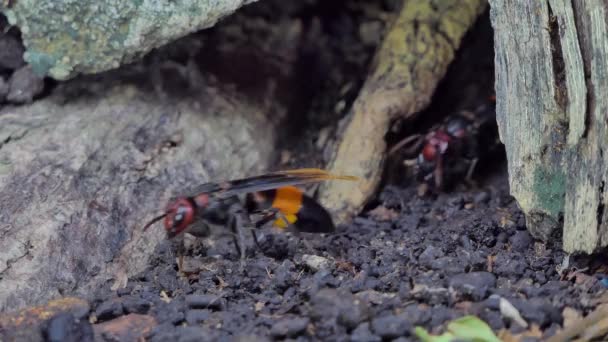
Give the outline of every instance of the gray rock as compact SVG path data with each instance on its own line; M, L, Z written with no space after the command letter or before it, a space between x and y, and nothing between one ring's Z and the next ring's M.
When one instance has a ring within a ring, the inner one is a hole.
M412 327L412 325L408 319L403 315L391 315L373 319L371 323L372 331L377 335L383 338L392 339L405 335L409 335L409 332Z
M364 322L359 325L356 329L354 329L351 335L351 342L380 342L383 340L378 336L373 334L370 329L370 323Z
M150 308L151 307L151 303L143 299L128 298L123 301L123 307L125 311L125 312L129 313L146 314Z
M271 329L270 334L274 337L294 337L299 335L303 333L306 329L310 321L307 317L300 317L298 318L289 318L281 320L274 324Z
M6 99L8 102L19 103L28 103L32 101L34 97L40 94L44 88L44 79L34 74L30 66L24 66L13 73L8 81L9 89Z
M223 307L223 301L220 297L212 295L188 295L185 300L187 305L191 308L214 309L221 310Z
M366 301L356 297L349 292L326 288L319 291L310 299L311 307L311 316L314 320L327 322L331 321L335 321L349 329L354 329L361 322L367 320L370 316L370 308Z
M95 311L95 315L99 321L107 321L122 315L124 312L124 310L122 302L118 300L108 300L100 305Z
M435 260L439 258L444 256L444 252L439 248L433 247L435 246L430 245L421 253L418 259L419 263L423 266L429 268L433 268Z
M516 252L524 252L532 244L533 240L530 234L526 229L521 231L516 231L514 235L510 237L509 241L512 247L512 250Z
M193 309L195 310L189 310L187 311L185 316L186 318L186 322L190 325L196 325L208 319L209 319L211 312L208 310Z
M487 272L472 272L455 275L450 280L449 286L460 294L475 301L480 301L487 297L490 289L496 286L496 278L494 274Z
M256 0L189 0L161 2L153 1L134 1L86 0L75 2L66 0L22 0L13 2L0 2L0 9L6 16L10 24L18 26L21 30L26 50L24 57L38 75L47 75L57 79L64 80L72 77L79 73L94 73L115 68L145 54L153 49L185 35L212 26L223 17L233 12L240 7Z
M302 260L312 271L327 270L333 268L334 262L324 257L316 255L310 255L306 254L302 256Z
M113 279L115 289L124 286L128 277L143 271L158 244L166 238L160 223L142 233L143 225L165 207L170 198L203 183L257 174L267 170L275 149L275 128L259 106L214 89L201 88L195 96L165 99L133 83L125 83L110 73L93 80L85 78L62 84L49 96L32 104L0 110L0 235L0 311L42 303L63 293L87 295L92 288Z
M46 331L47 341L52 342L65 342L94 341L94 334L92 325L85 319L78 320L71 313L62 313L52 318L49 322Z

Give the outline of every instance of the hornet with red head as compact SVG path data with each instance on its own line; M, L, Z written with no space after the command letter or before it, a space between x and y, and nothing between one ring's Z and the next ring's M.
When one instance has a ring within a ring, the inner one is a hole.
M144 227L144 231L154 223L164 219L164 227L169 240L187 233L200 237L206 237L218 230L232 236L237 250L242 260L245 256L244 239L242 235L242 228L250 228L254 239L258 244L255 230L272 221L280 228L291 227L300 232L321 233L333 232L335 228L331 216L322 206L296 186L331 180L357 180L357 177L334 175L319 169L295 169L297 170L282 171L236 180L214 183L206 183L200 186L190 195L179 197L171 201L163 214L153 219Z

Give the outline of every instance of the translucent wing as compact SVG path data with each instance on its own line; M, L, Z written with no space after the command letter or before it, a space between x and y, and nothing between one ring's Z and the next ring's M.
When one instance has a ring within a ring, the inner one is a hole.
M287 186L301 185L320 182L330 180L343 180L356 181L359 179L353 176L335 175L324 170L312 168L298 169L285 171L281 171L240 179L215 183L206 183L197 188L198 193L204 192L213 194L218 197L230 197L238 194L269 190Z

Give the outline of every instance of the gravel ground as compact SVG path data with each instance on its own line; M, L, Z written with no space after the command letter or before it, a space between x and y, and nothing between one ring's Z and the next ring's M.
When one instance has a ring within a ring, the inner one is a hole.
M213 240L187 259L188 276L179 276L168 242L161 246L149 270L129 282L126 288L113 293L108 285L100 289L90 302L96 322L105 322L129 313L148 314L157 322L146 336L153 341L206 339L211 340L286 338L303 341L316 340L354 341L417 340L412 336L414 326L422 326L433 332L441 332L450 320L469 314L478 316L495 331L507 329L514 334L526 331L547 336L555 333L573 313L585 315L597 306L606 290L601 277L592 275L603 267L600 258L570 259L569 267L562 269L564 255L558 247L535 242L525 229L523 217L508 192L504 171L492 176L482 188L422 198L416 194L416 187L386 187L379 196L377 206L329 236L293 236L269 230L262 241L263 253L250 249L251 254L242 267L229 239ZM501 298L514 306L528 327L524 328L510 315L501 310Z
M505 161L493 169L480 165L487 172L476 187L461 185L444 194L419 196L417 185L404 180L401 159L387 167L386 181L374 202L350 224L339 226L336 234L295 236L270 229L263 230L262 252L251 247L244 265L238 261L230 239L210 239L194 244L186 260L187 274L179 274L169 241L159 246L148 270L129 280L127 287L113 292L109 281L69 313L57 315L27 333L0 329L5 339L75 341L97 340L130 341L143 337L152 341L248 341L280 339L303 341L321 340L342 341L415 341L414 330L419 325L434 334L444 332L449 321L467 315L480 317L496 332L520 336L512 341L541 340L586 315L600 305L608 303L606 256L568 257L559 249L559 236L554 245L537 242L526 231L524 217L509 194ZM205 42L231 42L237 45L246 37L256 46L264 46L283 33L293 17L302 17L306 33L301 49L318 53L314 73L329 69L326 80L298 90L308 92L306 97L292 100L311 133L335 122L355 96L385 24L377 18L394 8L394 1L381 1L364 7L361 1L349 0L345 6L333 6L313 0L292 6L285 2L268 0L255 5L201 35ZM428 111L413 125L396 124L388 136L389 144L426 127L453 108L465 108L487 98L492 82L491 30L486 16L475 29L483 34L470 35ZM301 152L281 159L282 165L297 165L316 156L314 165L323 163L322 149L314 145L319 136L314 136ZM216 69L215 62L202 55L203 64ZM249 27L246 36L234 27ZM318 114L335 110L332 118ZM6 79L17 73L0 73ZM279 51L269 43L267 51ZM309 107L299 108L304 100Z

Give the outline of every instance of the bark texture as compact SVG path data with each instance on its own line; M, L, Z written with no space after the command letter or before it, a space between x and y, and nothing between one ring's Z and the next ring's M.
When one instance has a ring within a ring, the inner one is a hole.
M321 186L320 201L332 211L338 222L343 222L351 217L361 209L376 190L381 178L386 150L385 136L390 124L397 116L412 117L428 105L437 85L445 74L460 44L462 38L485 8L487 2L480 0L457 1L453 0L428 0L424 1L405 1L397 19L387 34L376 56L373 70L363 87L353 107L345 126L343 135L339 140L330 168L333 172L358 176L363 180L355 186L349 182L329 182Z
M119 281L142 270L164 234L158 225L142 235L141 228L146 221L163 210L168 198L205 181L228 179L261 172L268 167L274 145L274 128L257 107L237 97L207 86L188 95L184 91L165 99L139 85L147 83L88 79L68 83L55 90L52 95L28 106L0 110L0 268L0 311L41 303L46 300L63 295L85 293L92 285L111 280Z
M572 1L560 0L534 1L490 0L492 25L495 31L497 117L501 139L507 150L511 191L525 213L528 227L535 237L546 240L563 228L563 247L568 252L590 252L608 244L608 229L604 205L608 190L605 186L607 167L604 157L604 146L607 140L606 113L608 101L605 95L608 88L608 50L606 18L606 4L594 1Z

